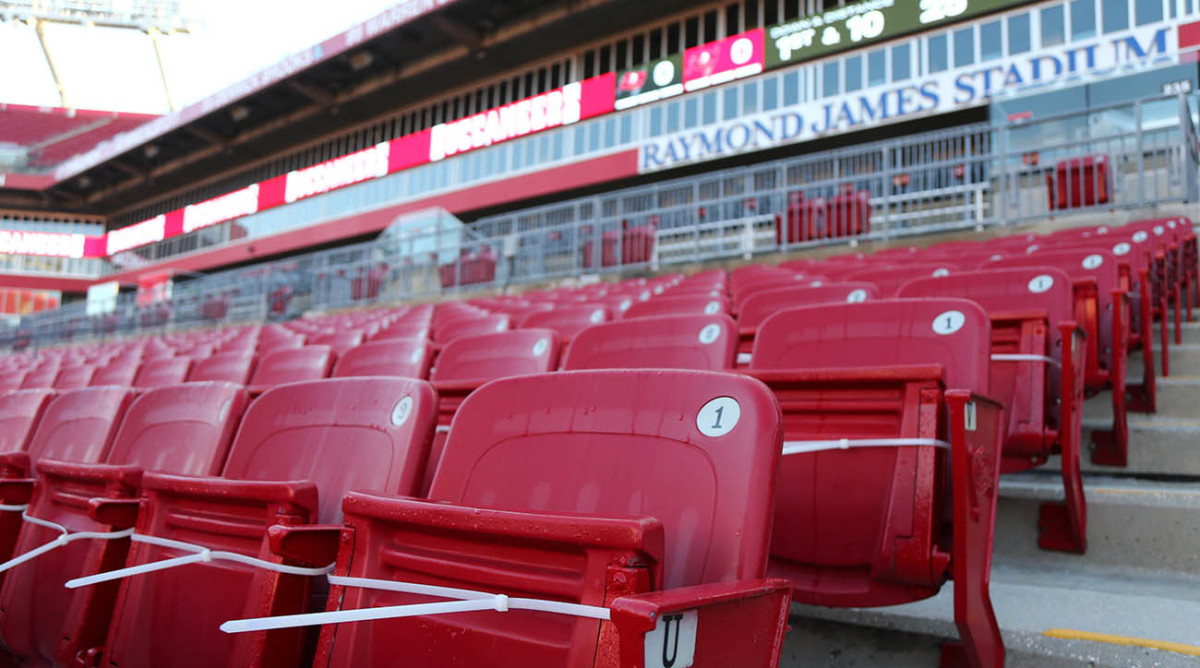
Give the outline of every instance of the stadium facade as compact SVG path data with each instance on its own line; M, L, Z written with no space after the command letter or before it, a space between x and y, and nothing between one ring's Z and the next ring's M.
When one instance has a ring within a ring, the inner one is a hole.
M370 298L419 296L470 285L482 287L942 229L974 227L1054 214L1058 209L1115 208L1195 201L1196 48L1200 46L1200 10L1192 0L949 0L836 2L753 0L733 4L526 3L520 7L445 0L412 0L190 106L137 124L53 165L14 159L0 176L4 266L0 286L62 294L67 302L99 283L175 280L196 314L246 287L249 265L263 277L245 298L277 312L340 303L322 280L368 281ZM869 223L831 235L839 196ZM390 246L360 245L392 227ZM296 294L308 296L287 307L277 302ZM1070 180L1081 192L1055 195Z

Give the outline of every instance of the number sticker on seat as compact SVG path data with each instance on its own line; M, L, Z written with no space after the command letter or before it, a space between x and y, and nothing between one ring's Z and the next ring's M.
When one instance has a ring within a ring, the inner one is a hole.
M414 402L412 396L406 395L397 402L392 411L391 419L394 426L398 427L404 424L412 412Z
M534 356L539 356L543 355L546 351L548 347L548 339L542 338L536 341L533 347L533 352L532 350Z
M591 313L590 318L590 322L595 323L599 323L603 322L604 318L604 311L601 309L596 309Z
M1054 280L1052 276L1048 275L1039 275L1031 279L1028 284L1028 288L1031 293L1039 294L1047 291L1054 286Z
M1135 232L1132 238L1133 240L1138 243L1144 242L1148 237L1148 233L1143 230Z
M667 613L660 615L655 628L646 634L645 639L644 667L649 668L688 668L694 664L698 622L698 613L693 610Z
M950 335L959 331L965 324L965 316L961 311L955 310L949 310L938 315L932 323L932 328L934 332L940 335Z
M1161 225L1156 225L1153 229L1153 231L1156 236L1162 236L1165 232L1165 228Z
M707 345L716 341L720 335L720 326L714 322L703 327L699 334L699 340L702 344Z
M410 359L411 363L415 364L419 362L423 353L423 348L419 346L414 348L411 354Z
M933 277L943 277L949 275L950 271L946 268L942 267L944 268L939 268L933 271L932 274Z
M1131 249L1131 245L1126 242L1121 242L1114 245L1112 250L1114 255L1121 256L1127 255Z
M740 406L734 398L725 396L713 399L706 403L699 411L696 418L696 425L700 432L706 436L715 438L728 434L737 424L740 419Z
M712 301L707 303L703 312L708 315L714 315L720 312L721 308L719 301Z
M1092 254L1085 257L1082 261L1082 267L1089 270L1099 268L1103 263L1103 257L1098 254Z
M847 295L847 303L856 303L865 302L867 298L867 290L859 288L852 291Z
M622 300L619 306L619 310L623 312L629 309L632 304L632 300L627 298Z

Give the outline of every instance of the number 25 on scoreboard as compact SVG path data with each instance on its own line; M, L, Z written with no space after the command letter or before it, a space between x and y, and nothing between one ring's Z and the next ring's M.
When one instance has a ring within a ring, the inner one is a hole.
M918 21L922 24L929 24L960 15L967 10L968 0L920 0L919 6L920 12Z

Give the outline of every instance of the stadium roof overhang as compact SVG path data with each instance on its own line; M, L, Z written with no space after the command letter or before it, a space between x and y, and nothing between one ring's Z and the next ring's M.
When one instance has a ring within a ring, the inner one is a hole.
M188 107L155 120L116 140L57 166L53 184L39 191L0 191L0 207L38 208L108 215L230 174L407 106L570 49L584 43L690 7L693 3L681 0L648 3L629 0L408 0L369 20Z

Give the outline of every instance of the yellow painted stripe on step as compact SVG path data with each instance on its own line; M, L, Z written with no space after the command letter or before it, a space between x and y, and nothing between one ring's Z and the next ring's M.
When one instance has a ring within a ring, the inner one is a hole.
M1056 629L1046 630L1043 635L1054 638L1073 640L1082 640L1136 647L1142 647L1178 653L1193 656L1200 656L1200 646L1164 641L1068 629Z

